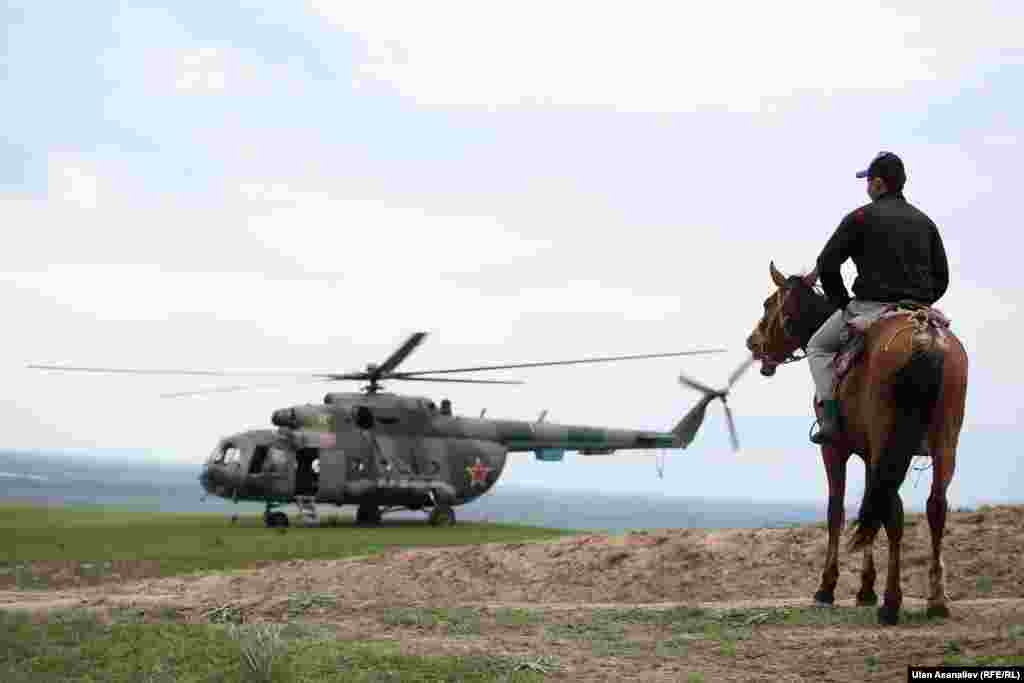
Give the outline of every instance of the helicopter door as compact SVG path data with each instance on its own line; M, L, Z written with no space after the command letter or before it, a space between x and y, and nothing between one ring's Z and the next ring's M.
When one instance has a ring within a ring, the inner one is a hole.
M368 468L372 459L370 451L361 434L354 430L341 430L336 435L336 447L321 449L319 458L320 468L317 501L341 504L344 498L344 486L347 481L368 478Z
M248 483L254 487L254 495L290 497L293 487L294 469L292 465L291 453L275 444L262 444L255 446L249 465Z

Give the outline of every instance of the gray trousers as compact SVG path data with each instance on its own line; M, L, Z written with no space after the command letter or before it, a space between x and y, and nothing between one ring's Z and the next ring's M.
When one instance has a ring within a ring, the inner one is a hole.
M815 333L808 342L806 353L818 399L823 401L834 399L833 387L834 377L833 361L836 354L846 340L844 332L847 321L861 314L877 314L888 304L880 302L853 299L845 309L835 311Z

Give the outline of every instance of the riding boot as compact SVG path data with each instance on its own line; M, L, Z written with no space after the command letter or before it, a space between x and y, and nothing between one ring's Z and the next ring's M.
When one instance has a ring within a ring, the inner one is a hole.
M819 422L819 430L810 437L811 442L819 445L827 443L832 443L838 439L841 431L840 422L840 409L838 400L824 400L822 408L822 416Z

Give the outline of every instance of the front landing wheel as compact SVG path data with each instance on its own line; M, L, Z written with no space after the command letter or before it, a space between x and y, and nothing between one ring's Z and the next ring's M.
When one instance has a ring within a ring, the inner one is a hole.
M454 509L446 505L438 505L432 509L429 518L429 523L433 526L450 526L455 524L456 518Z
M289 518L285 513L278 511L273 512L267 512L264 516L265 523L268 528L284 528L289 526Z

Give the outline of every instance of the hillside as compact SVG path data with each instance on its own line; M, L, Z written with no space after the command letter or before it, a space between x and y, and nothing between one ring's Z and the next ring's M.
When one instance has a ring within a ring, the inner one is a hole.
M877 627L873 610L852 608L862 558L842 555L836 609L808 609L821 571L827 532L819 525L777 529L671 529L614 536L582 535L541 542L388 551L380 555L343 560L289 561L238 573L151 578L38 592L0 592L0 607L38 609L63 607L136 608L150 614L173 607L184 621L200 622L228 612L247 622L288 622L298 618L329 626L341 640L371 637L397 640L403 652L415 654L485 654L550 655L562 662L550 680L623 680L676 680L695 670L710 680L746 680L752 670L790 680L896 679L905 676L907 663L1021 661L1024 653L1024 506L1000 506L950 513L944 557L952 618L926 621L921 612L927 583L930 548L927 521L921 514L908 516L903 558L904 621L898 628ZM884 537L876 544L879 595L883 592L887 555ZM468 637L451 637L457 614L471 615Z

